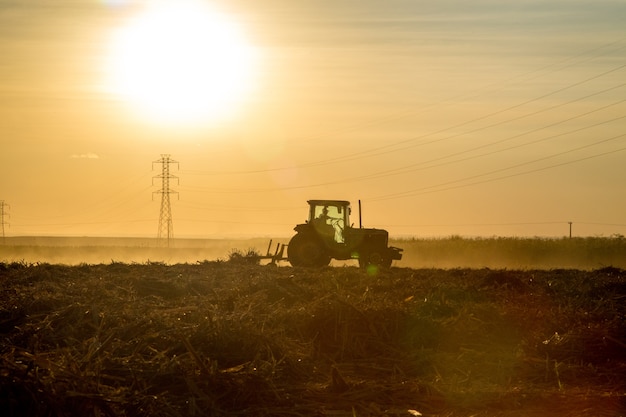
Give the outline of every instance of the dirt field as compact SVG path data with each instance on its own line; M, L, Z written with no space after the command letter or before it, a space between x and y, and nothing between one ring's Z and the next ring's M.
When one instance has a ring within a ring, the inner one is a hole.
M109 264L68 266L44 264L0 263L0 407L4 416L389 416L626 416L626 271L611 266L592 271L564 270L422 269L396 268L385 271L366 271L351 267L312 270L211 261L194 264Z

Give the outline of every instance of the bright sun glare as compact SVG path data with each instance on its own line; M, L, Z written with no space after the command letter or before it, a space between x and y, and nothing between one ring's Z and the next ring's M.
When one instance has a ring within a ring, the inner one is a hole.
M158 3L145 10L114 34L108 64L109 90L131 104L132 108L155 122L194 124L215 122L229 116L251 91L256 61L255 50L247 41L237 26L225 16L210 9L200 2L179 0Z

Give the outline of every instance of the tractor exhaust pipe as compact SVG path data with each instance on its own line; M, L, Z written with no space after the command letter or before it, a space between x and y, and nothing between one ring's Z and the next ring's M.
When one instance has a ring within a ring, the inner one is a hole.
M362 218L361 214L362 214L361 204L361 200L359 198L358 202L359 214L359 228L362 228Z

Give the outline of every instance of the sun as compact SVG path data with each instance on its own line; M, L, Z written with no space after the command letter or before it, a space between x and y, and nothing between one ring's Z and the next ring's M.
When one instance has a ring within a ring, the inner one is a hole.
M203 2L178 0L167 2L155 2L113 34L107 66L107 89L129 104L133 110L155 123L185 124L212 123L228 117L236 110L253 88L255 71L258 63L256 50L248 41L240 28L226 16L211 9Z

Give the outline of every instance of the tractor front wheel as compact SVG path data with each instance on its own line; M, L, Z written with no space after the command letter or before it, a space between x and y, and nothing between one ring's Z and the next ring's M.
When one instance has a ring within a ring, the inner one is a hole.
M321 242L313 237L301 234L296 234L291 240L288 245L288 259L292 266L297 267L320 267L327 266L330 262L330 258Z

